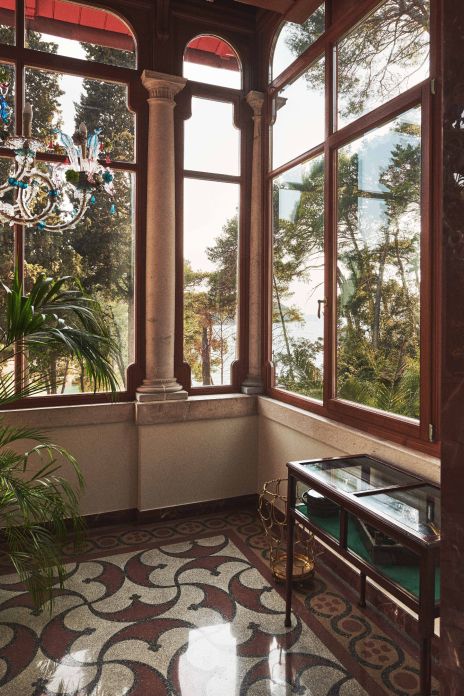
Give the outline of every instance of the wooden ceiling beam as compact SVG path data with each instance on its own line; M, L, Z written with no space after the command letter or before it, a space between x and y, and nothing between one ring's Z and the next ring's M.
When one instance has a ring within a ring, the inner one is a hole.
M284 15L286 20L298 23L303 23L321 4L322 0L235 0L241 3L257 7Z
M279 13L280 14L284 14L295 4L295 0L236 0L244 4L251 5L263 9Z

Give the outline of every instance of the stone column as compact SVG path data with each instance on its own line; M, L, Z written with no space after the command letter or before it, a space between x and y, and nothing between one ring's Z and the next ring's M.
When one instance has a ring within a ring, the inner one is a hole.
M137 391L137 401L149 401L179 399L187 398L187 394L177 382L174 375L175 293L175 170L174 117L175 97L185 86L186 80L180 77L146 70L142 74L142 83L148 92L149 116L147 179L146 275L146 315L145 319L146 345L145 379Z
M250 213L251 218L250 227L250 271L249 294L249 361L248 374L242 386L242 392L246 394L257 394L263 392L262 364L262 296L263 232L263 170L262 147L262 131L263 109L265 95L257 91L250 91L246 98L253 111L254 130L253 145L251 200Z

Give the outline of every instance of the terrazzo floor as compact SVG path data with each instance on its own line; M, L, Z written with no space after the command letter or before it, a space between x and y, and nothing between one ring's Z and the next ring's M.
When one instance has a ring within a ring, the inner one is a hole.
M314 579L296 593L292 628L284 628L283 587L273 582L265 557L265 540L254 509L239 510L153 524L114 526L89 531L85 546L76 558L71 547L65 549L69 559L65 590L56 589L53 612L34 610L16 577L0 566L0 652L0 695L7 696L280 696L298 694L312 696L419 695L417 661L393 630L387 632L377 623L375 610L362 610L348 599L320 562ZM436 682L433 693L439 694Z

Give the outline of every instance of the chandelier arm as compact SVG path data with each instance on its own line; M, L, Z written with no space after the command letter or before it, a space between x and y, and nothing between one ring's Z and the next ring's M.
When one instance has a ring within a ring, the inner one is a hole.
M41 212L35 215L29 211L29 205L31 198L33 198L30 186L26 189L19 189L19 194L17 200L17 204L21 214L27 225L28 224L35 224L45 219L49 215L54 204L54 201L49 197L47 204ZM46 175L36 171L30 170L27 174L29 176L33 176L44 181L50 191L54 188L53 183L50 178Z
M62 231L71 227L75 226L84 216L87 210L89 202L91 196L88 192L84 192L81 200L79 208L75 216L71 220L61 223L53 225L51 224L46 224L42 229L46 231Z

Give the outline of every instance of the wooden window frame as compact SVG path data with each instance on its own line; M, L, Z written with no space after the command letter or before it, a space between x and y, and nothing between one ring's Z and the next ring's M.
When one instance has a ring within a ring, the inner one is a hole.
M237 294L237 325L236 358L231 365L231 384L204 386L192 386L190 365L184 360L184 224L182 215L177 215L176 254L176 308L175 373L176 377L188 394L193 396L237 393L246 375L246 357L248 353L248 339L247 330L248 316L247 293L245 289L247 284L246 249L248 242L247 190L249 186L248 163L251 151L249 140L251 131L249 127L250 119L246 111L249 107L245 103L244 76L242 71L242 89L237 89L188 80L185 90L180 94L176 111L176 209L183 211L184 207L183 193L185 179L235 184L239 186L239 230L237 259L238 267ZM184 168L184 122L190 118L192 101L194 97L233 105L233 125L240 131L239 156L239 175L227 175ZM239 52L231 42L219 33L213 34L229 43L235 51L242 66L243 62Z
M435 456L440 454L439 391L439 370L440 348L438 343L440 314L439 307L440 236L440 184L432 171L439 172L441 115L438 78L440 74L438 41L442 0L431 0L431 26L430 77L338 130L335 129L336 86L335 53L337 43L369 14L384 3L377 0L365 0L353 4L344 15L332 22L332 0L326 0L326 31L268 86L266 144L267 193L266 198L266 298L264 316L265 338L265 375L266 393L276 399L331 419ZM420 355L420 421L387 413L336 398L336 327L337 305L336 273L337 263L337 151L341 147L416 106L422 106L421 284ZM274 386L274 368L272 362L272 253L273 241L272 200L272 180L291 168L320 154L324 154L325 166L325 295L327 299L324 317L324 395L322 403ZM272 101L282 88L293 82L325 54L326 84L325 141L275 170L271 169L271 151ZM272 48L275 43L271 37L268 52L272 61ZM273 35L279 34L280 22ZM438 183L432 190L432 181Z
M15 132L22 133L22 114L24 102L25 68L46 70L52 72L117 83L126 87L128 96L127 107L135 116L134 162L119 161L111 162L111 168L116 171L126 171L133 174L135 179L134 243L135 247L133 275L134 273L134 357L126 372L126 389L117 392L116 399L121 402L135 399L136 387L142 382L144 355L143 306L143 268L144 258L142 232L145 216L143 212L144 190L146 183L146 152L139 133L147 128L146 117L143 113L145 103L138 72L135 68L126 68L33 50L25 47L25 0L16 0L16 45L0 44L0 61L15 66ZM85 392L76 394L32 396L4 406L5 410L24 408L78 405L109 402L115 398L108 392ZM20 271L20 281L24 282L24 270L25 228L14 224L14 251ZM66 155L38 152L35 160L55 163L65 162ZM119 10L106 4L100 8L119 17L130 27L129 22ZM0 156L10 158L14 156L12 150L0 146ZM132 28L136 48L138 43L136 34ZM84 1L83 5L95 5ZM21 368L18 362L16 369Z

